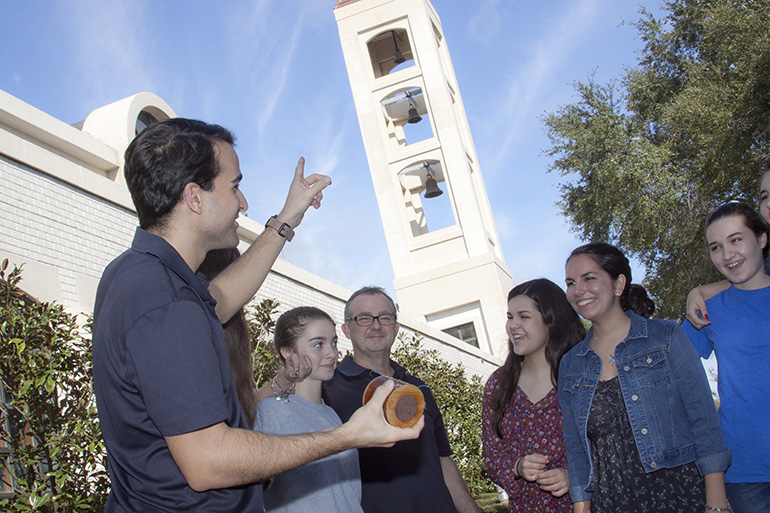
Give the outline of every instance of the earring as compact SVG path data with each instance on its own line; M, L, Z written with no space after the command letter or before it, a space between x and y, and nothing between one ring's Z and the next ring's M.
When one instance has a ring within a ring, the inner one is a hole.
M621 292L620 291L616 291L615 294L616 296L620 296L621 294Z

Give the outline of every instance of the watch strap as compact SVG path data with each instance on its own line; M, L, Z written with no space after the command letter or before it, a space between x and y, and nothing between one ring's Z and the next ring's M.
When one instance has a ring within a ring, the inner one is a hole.
M270 228L275 230L280 236L285 238L288 242L292 240L295 233L291 226L278 220L276 215L272 215L268 220L265 225L265 229Z

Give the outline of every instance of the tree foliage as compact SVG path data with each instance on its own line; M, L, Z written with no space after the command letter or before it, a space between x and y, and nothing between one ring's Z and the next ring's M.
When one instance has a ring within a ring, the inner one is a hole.
M52 512L101 511L105 504L108 485L105 463L106 456L99 427L93 393L90 340L82 335L75 318L63 311L62 306L38 302L24 294L18 287L22 271L16 267L6 275L8 264L6 259L0 268L0 377L5 396L0 411L0 439L11 452L4 462L6 469L4 487L15 494L12 498L0 501L0 510L12 512Z
M560 206L573 227L585 240L604 240L615 244L641 261L647 272L645 284L658 303L658 316L675 318L682 317L687 292L694 286L719 279L706 252L703 226L709 210L733 198L755 204L760 164L768 159L770 125L770 4L767 0L675 0L665 3L665 16L660 20L642 8L640 20L634 24L644 45L636 67L628 69L622 79L599 85L592 76L575 84L578 101L543 117L551 145L545 153L554 158L549 170L559 172L566 180L561 186Z
M282 362L275 349L272 341L275 325L274 317L280 304L272 299L264 299L258 305L247 307L247 321L249 325L249 332L254 348L252 358L254 379L258 388L269 382L283 367Z

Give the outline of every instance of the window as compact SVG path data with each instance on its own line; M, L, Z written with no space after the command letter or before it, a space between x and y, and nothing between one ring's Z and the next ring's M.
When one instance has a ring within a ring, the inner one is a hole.
M454 337L475 347L479 347L478 339L476 333L475 327L473 321L465 324L442 330L444 332Z
M153 123L157 122L159 120L154 115L145 110L142 110L137 117L135 128L135 135L137 135L142 131L148 126Z
M396 143L396 147L400 148L434 137L426 99L420 86L391 93L381 101L384 110L386 127L389 139Z
M399 179L402 186L403 197L412 234L415 237L455 225L456 223L454 212L447 189L443 167L439 160L425 160L408 167L399 172ZM430 187L434 194L426 196L429 177L432 182Z

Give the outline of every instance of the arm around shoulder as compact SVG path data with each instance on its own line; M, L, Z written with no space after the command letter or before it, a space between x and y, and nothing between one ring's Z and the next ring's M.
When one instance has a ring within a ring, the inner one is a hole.
M686 317L695 329L699 330L704 327L710 324L706 305L706 301L712 298L730 287L730 282L726 280L718 282L704 285L697 287L690 291L687 298L686 313Z

